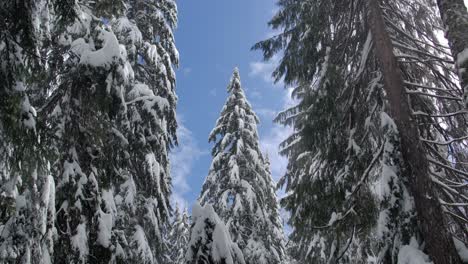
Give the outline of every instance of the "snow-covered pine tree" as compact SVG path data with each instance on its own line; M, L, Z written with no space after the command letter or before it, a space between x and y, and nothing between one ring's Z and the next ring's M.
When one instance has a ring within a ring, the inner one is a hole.
M185 264L185 256L190 238L190 221L188 212L186 208L181 213L177 204L167 239L166 243L167 245L167 252L165 258L164 263L179 264Z
M55 263L65 262L70 263L108 263L116 260L116 256L122 256L119 233L114 228L117 217L117 211L114 199L114 183L118 170L122 164L117 155L123 152L117 122L125 114L124 93L132 78L132 72L127 63L126 50L119 43L111 28L94 15L99 12L93 2L57 1L56 12L54 19L53 46L50 63L51 80L50 91L51 95L41 111L48 117L47 124L51 131L44 137L52 140L55 151L56 159L52 164L57 183L56 191L57 215L56 221L57 233L54 256Z
M1 3L0 18L4 26L0 31L1 78L6 81L1 84L0 128L1 148L0 174L2 210L0 224L2 231L0 242L2 260L22 257L27 261L44 261L54 252L55 262L80 263L90 262L97 263L122 262L155 263L160 257L161 234L170 214L168 203L170 192L170 178L168 171L167 149L175 142L175 77L172 68L179 61L172 32L177 20L176 4L172 1L96 1L55 0L51 1L13 1ZM112 29L117 18L125 16L127 12L142 30L136 27L140 40L136 50L120 44L116 36L124 37L120 31L115 34ZM50 163L57 187L50 176L48 164ZM57 190L57 218L55 214L55 190ZM140 10L138 20L132 10ZM52 237L57 238L53 248Z
M117 190L117 207L125 213L117 223L126 235L129 247L125 248L125 253L132 262L154 263L163 260L164 243L163 238L169 231L169 218L171 211L169 200L171 192L171 180L169 167L168 151L176 142L176 133L177 124L175 111L177 100L175 92L175 74L173 69L178 63L178 55L173 34L177 21L177 7L175 1L169 0L141 1L124 1L127 9L118 16L109 17L111 26L121 42L126 46L129 66L132 70L132 84L128 86L124 93L126 109L126 115L118 130L126 146L122 160L124 164L121 168L116 186Z
M44 99L45 90L43 86L45 61L43 56L46 50L44 47L49 38L48 24L49 14L48 1L1 1L0 6L0 89L0 263L50 263L50 256L52 252L52 237L54 233L55 206L54 201L54 181L51 176L46 157L48 153L47 148L42 145L39 134L43 127L39 125L35 106Z
M185 257L185 264L245 264L244 257L241 250L236 243L232 241L228 228L216 213L211 205L202 206L197 202L192 209L192 222L190 234L190 239Z
M293 94L301 103L277 116L277 122L294 126L295 132L282 145L282 153L289 158L288 170L280 184L285 185L288 195L281 203L292 213L290 223L294 228L291 238L297 245L305 263L362 263L372 260L396 263L401 249L419 250L418 245L425 241L427 252L436 263L458 262L448 231L456 229L467 215L455 205L466 201L457 189L449 190L450 182L460 184L467 177L463 169L453 168L447 156L456 157L457 167L463 153L459 150L464 147L463 136L455 136L464 126L464 113L459 111L462 92L453 82L455 75L446 47L441 44L433 30L442 24L434 9L434 1L292 1L279 0L280 10L270 22L272 27L283 32L258 44L253 48L262 49L267 60L282 50L283 56L274 74L278 81L283 76L286 84L296 86ZM387 83L389 76L387 65L391 65L394 72L401 71L401 84L405 89L398 100L391 100L393 86ZM378 10L384 10L385 25L377 31L373 28L376 24L369 12L369 3L375 4ZM424 194L450 201L442 211L436 199L430 203ZM389 47L386 55L397 59L395 64L382 63L382 50ZM376 32L390 35L392 42L383 42ZM412 119L403 119L396 113L399 110ZM446 224L445 211L450 218L450 230ZM417 141L422 140L416 148L412 144ZM445 242L433 240L437 236ZM440 188L440 193L435 191L435 185ZM426 153L430 158L427 166ZM430 182L429 174L434 176Z
M233 239L240 247L245 257L246 263L282 263L284 256L283 233L273 184L263 156L260 150L257 131L257 125L259 121L246 97L242 88L238 69L236 67L227 89L229 95L214 128L210 134L209 141L215 143L212 151L213 159L208 175L203 186L199 200L202 205L212 204L215 210L221 218L227 224Z

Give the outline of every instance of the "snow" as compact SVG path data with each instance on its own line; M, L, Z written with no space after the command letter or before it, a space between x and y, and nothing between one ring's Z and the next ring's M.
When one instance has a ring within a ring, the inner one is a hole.
M16 210L19 211L23 208L25 208L27 204L26 199L24 195L18 195L16 198Z
M138 224L135 228L135 231L132 237L132 244L136 245L138 255L143 260L142 263L154 263L154 259L153 254L147 240L144 229L140 226Z
M99 230L97 239L97 243L101 245L106 248L109 248L111 244L112 233L113 219L111 214L105 213L101 210L99 211L98 226Z
M115 35L111 32L107 31L101 28L98 37L99 40L103 41L103 45L101 49L93 51L89 45L88 45L87 49L84 49L80 57L80 64L89 65L95 67L102 67L108 70L112 64L116 64L121 57L120 45ZM80 42L82 48L86 48L86 45Z
M248 202L251 210L252 210L254 206L254 202L256 198L256 196L250 183L244 180L241 180L241 186L244 188L245 198Z
M217 224L213 232L213 241L214 241L212 249L212 255L214 260L218 262L219 262L227 256L228 256L227 263L233 263L232 257L230 255L230 248L228 244L226 243L222 243L222 242L231 240L228 237L229 235L227 230L225 226L221 224Z
M428 264L432 263L429 258L425 253L421 251L417 241L414 237L412 237L409 245L402 246L399 251L398 256L398 264Z
M379 216L377 222L377 237L380 239L382 239L386 233L387 234L389 232L388 225L389 219L388 210L381 210L383 211L379 212Z
M124 80L124 84L129 84L133 81L135 76L132 65L130 64L127 60L123 66L119 65L118 70L117 70L120 75L121 76L122 76ZM126 58L127 56L125 47L121 45L121 54L122 58Z
M22 92L26 91L26 87L24 83L21 81L17 81L14 87L13 87L15 91Z
M98 243L107 249L111 243L112 233L112 229L115 221L114 219L117 214L117 210L116 205L114 199L113 190L103 190L101 196L106 212L99 210L98 226L99 230L97 240Z
M85 223L81 223L77 226L76 230L76 234L75 235L71 237L71 245L74 250L78 251L79 255L81 261L86 262L86 258L89 253L89 250L87 242L88 240L87 234L86 225Z
M49 249L47 247L43 247L42 256L42 264L52 264L52 262L51 257L49 253Z
M372 35L370 31L369 32L367 38L362 51L361 56L361 60L358 72L356 74L356 78L360 77L365 68L370 51L372 42Z
M121 143L124 147L129 145L129 143L126 137L118 130L114 128L112 128L112 131L115 136L119 139Z
M71 26L67 27L66 31L72 34L89 33L90 26L92 18L90 14L87 13L80 10L79 12L78 10L78 18L75 23Z
M380 197L379 197L382 201L386 197L390 195L391 189L390 183L392 182L394 183L397 178L397 174L395 172L394 168L385 164L382 164L382 168L381 177L379 181L380 185L380 192L378 193ZM387 144L389 144L388 141Z
M81 175L82 173L81 169L78 163L74 160L72 162L66 161L64 162L63 169L62 177L60 179L60 183L59 181L58 187L60 187L69 182L70 181L70 177L74 177L78 174ZM72 149L71 152L73 152L73 156L76 156L75 150Z
M209 248L209 252L214 261L218 263L222 262L228 264L244 264L245 262L241 251L237 245L233 243L226 225L221 221L211 205L207 205L203 207L197 202L193 207L192 212L193 224L191 232L191 236L189 244L189 249L186 255L186 259L190 260L196 257L192 249L193 246L199 243L203 244L207 243L209 238L207 236L209 232L207 224L210 223L215 226L212 232L212 238L211 247Z
M160 59L158 52L157 46L152 44L145 43L146 55L149 60L154 64L158 62Z
M236 198L234 200L235 206L234 204L233 211L234 213L239 212L243 212L244 210L244 208L242 204L242 196L241 198L240 194L236 194Z
M328 226L332 226L335 222L341 219L341 213L338 213L338 214L335 212L333 212L328 223Z
M27 119L23 119L23 124L24 124L26 128L35 130L36 125L36 121L34 117L36 117L36 111L34 107L30 105L29 98L26 96L24 96L21 104L21 108L24 114L25 113L27 115Z
M458 66L462 66L464 64L468 61L468 48L465 48L463 51L458 54L457 59L457 64Z
M159 231L159 222L158 218L155 213L156 213L157 209L157 204L156 200L152 199L147 199L145 203L145 208L146 213L144 217L147 219L150 224L150 225L155 231L155 235L159 238L161 238L161 235ZM167 208L164 209L167 210Z
M383 112L380 113L381 121L381 127L383 128L387 127L393 131L398 131L397 127L394 121L387 113Z
M113 30L120 35L121 35L125 34L126 38L130 40L134 44L142 42L142 34L137 25L136 25L132 22L126 17L121 17L112 23Z
M468 249L465 244L461 241L455 238L453 238L455 246L459 254L461 259L464 263L468 263Z
M164 109L169 107L170 105L167 99L164 98L159 96L155 96L153 91L148 87L148 85L140 83L136 83L138 84L135 84L132 90L128 94L131 101L129 101L125 104L132 104L139 101L145 101L144 104L145 108L148 112L152 112L152 108L153 108L155 104L157 104L159 109Z
M102 193L101 197L104 202L105 208L107 213L109 213L113 216L115 216L117 215L117 211L113 193L113 190L111 189L109 190L103 190Z
M43 220L42 218L43 223L41 231L43 235L46 233L47 229L47 219L48 215L54 219L55 219L55 213L56 215L55 208L55 182L52 176L48 175L43 187L41 199L43 203L45 206L47 213L42 214Z

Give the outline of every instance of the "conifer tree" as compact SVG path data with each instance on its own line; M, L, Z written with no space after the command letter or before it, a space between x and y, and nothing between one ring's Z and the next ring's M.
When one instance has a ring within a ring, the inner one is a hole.
M0 204L2 208L0 216L0 262L14 260L30 263L120 263L124 262L155 263L162 259L162 233L166 231L171 209L168 203L170 192L169 162L167 152L176 141L175 132L177 125L175 117L175 78L173 67L179 62L172 31L177 23L177 9L174 1L95 1L55 0L51 1L12 1L0 4L0 17L3 27L0 32L1 79L6 81L0 84L0 150ZM128 40L126 34L134 34Z
M395 264L407 246L417 251L424 240L427 252L435 263L459 263L450 236L450 230L461 230L467 214L445 203L443 211L438 201L439 197L452 203L463 202L465 198L457 190L448 191L448 182L460 183L465 176L464 169L453 169L446 155L453 156L457 163L463 159L463 136L456 136L466 119L459 111L462 92L453 81L455 74L446 47L440 44L433 28L442 25L435 12L433 1L346 1L342 2L318 1L279 1L280 10L269 23L275 29L280 29L281 33L254 46L263 51L267 60L280 51L284 54L274 74L277 80L283 77L286 83L295 87L293 94L300 101L298 105L281 113L276 120L281 123L294 126L296 132L281 144L282 153L289 158L288 170L279 185L285 185L288 194L281 202L291 213L290 223L294 228L291 238L297 246L304 263L364 263L368 260ZM375 9L382 13L377 16L386 23L376 31ZM391 74L397 72L398 85L390 85ZM382 33L391 36L382 42ZM454 139L440 142L439 138ZM446 242L435 241L435 236Z
M49 39L49 7L47 1L5 1L0 4L0 64L0 244L0 263L50 263L50 257L52 253L55 213L54 194L55 188L46 157L48 151L42 144L39 134L43 128L38 123L36 103L44 99L45 90L43 87L45 62L44 57L46 44Z
M167 251L165 263L184 264L185 262L185 254L187 250L187 246L189 242L190 236L190 229L189 216L186 208L181 214L178 204L176 205L173 223L172 221L167 240Z
M122 95L129 77L125 67L126 56L111 28L95 17L96 11L95 6L82 3L68 6L76 16L56 20L62 30L55 32L56 46L53 64L53 69L58 75L56 86L46 108L53 130L57 159L54 163L54 173L57 178L57 223L58 235L54 256L55 262L84 263L90 262L109 263L119 246L113 228L117 214L113 194L114 162L113 147L115 139L113 127L118 114L125 107Z
M130 18L138 3L119 1L110 4L93 2L76 4L63 1L58 7L64 10L71 8L70 17L63 17L59 20L61 32L57 33L58 46L55 67L67 69L57 82L58 89L54 90L52 105L48 106L61 147L57 151L62 160L58 162L56 173L62 177L57 196L61 208L57 221L60 228L70 230L58 238L56 259L66 259L71 262L97 261L101 263L119 262L155 263L163 259L162 235L171 210L167 203L170 193L170 177L168 170L167 152L175 138L170 135L175 132L175 78L168 52L159 47L169 45L173 53L175 49L171 30L175 25L175 3L165 1L145 2L158 17L142 12L141 18L145 22L137 26ZM64 62L59 60L62 53L69 54ZM151 28L146 33L139 28ZM105 19L96 19L97 14ZM140 7L149 12L150 8Z
M242 252L236 243L232 241L228 228L226 226L216 213L211 205L201 206L197 203L193 206L192 215L193 220L190 233L190 239L185 257L186 264L245 264L244 258Z
M163 235L169 232L169 218L171 211L169 200L171 193L171 180L169 172L170 165L168 157L168 151L176 142L176 130L177 126L175 110L177 99L175 92L175 74L173 69L178 63L178 53L175 47L174 37L172 32L177 25L177 7L174 1L161 0L163 1L125 1L127 8L120 16L113 17L109 22L121 43L125 45L128 59L128 68L132 69L132 80L130 85L126 87L124 94L125 106L125 114L117 129L125 144L123 155L119 155L124 165L120 169L118 179L115 183L118 189L117 206L126 213L118 222L119 227L126 235L130 247L126 248L126 254L132 261L141 262L152 258L156 261L162 261L164 248ZM141 229L145 236L137 236L136 230ZM148 246L149 250L141 252L142 245ZM146 253L159 252L153 256L145 256Z
M246 263L281 263L284 257L284 252L282 228L278 211L276 198L269 169L259 147L257 125L259 121L246 97L242 88L238 69L236 67L227 89L229 95L214 128L210 134L209 140L215 143L212 151L213 159L208 175L202 188L202 192L199 200L202 205L212 204L215 210L223 221L227 224L233 239L239 246L244 254Z

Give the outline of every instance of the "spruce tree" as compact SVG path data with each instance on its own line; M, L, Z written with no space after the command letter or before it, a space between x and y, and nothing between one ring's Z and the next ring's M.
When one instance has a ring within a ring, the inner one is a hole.
M70 262L124 262L155 263L162 260L163 252L162 235L168 223L170 208L167 202L170 195L170 177L168 170L167 152L175 140L176 123L175 118L175 78L172 68L178 58L167 55L176 52L171 31L176 21L175 3L171 2L145 2L148 8L140 5L140 18L143 22L137 26L134 10L138 10L138 3L123 1L75 4L64 1L56 7L62 10L73 10L57 21L61 30L56 36L57 44L55 66L62 74L57 81L58 88L54 92L49 109L58 139L57 153L61 160L57 162L56 173L61 176L57 198L60 208L57 223L62 232L57 243L56 260L65 259ZM62 53L69 54L64 61L59 61ZM146 11L156 13L162 16L150 16ZM163 50L168 44L171 49L169 53ZM152 29L146 32L143 28Z
M211 205L201 206L197 203L193 206L192 217L193 220L190 233L190 239L185 257L185 264L245 264L244 258L242 252L236 243L232 241L228 228L226 226L216 213Z
M174 218L171 224L166 244L167 244L167 252L166 256L165 263L181 264L185 264L185 255L190 238L190 230L189 215L187 209L186 209L181 213L177 204L174 213Z
M290 224L295 228L290 238L297 244L303 263L363 263L373 259L379 262L396 263L401 249L409 245L417 250L424 241L428 254L435 263L459 263L450 236L450 230L461 230L466 214L448 203L442 208L437 199L448 200L454 204L465 201L460 191L446 189L449 182L459 183L465 176L464 169L453 169L446 155L452 156L457 164L463 159L463 136L457 136L465 118L459 110L462 92L452 80L455 75L446 47L440 44L433 28L441 25L432 1L412 1L408 8L408 1L344 1L340 2L320 1L279 1L280 10L269 23L273 28L282 30L280 34L256 44L254 48L263 50L266 60L282 50L283 56L273 75L278 80L283 77L287 85L295 86L293 94L300 101L298 105L281 113L276 120L281 123L294 126L295 132L281 145L283 154L289 158L288 170L279 185L286 186L287 195L281 202L291 213ZM377 16L386 23L376 31L375 9L382 12ZM391 86L388 81L396 71L400 84ZM390 37L382 41L382 33ZM383 51L390 60L383 60ZM435 236L446 242L435 241Z
M117 206L125 213L118 219L118 225L127 238L129 245L125 251L130 260L136 262L146 262L151 259L150 263L163 260L164 243L163 238L169 231L171 210L169 200L171 193L170 163L168 157L168 151L176 142L176 132L177 124L175 110L177 99L175 92L175 74L173 69L178 63L178 53L175 46L173 31L177 23L177 7L174 1L125 1L127 8L122 14L111 19L110 24L121 43L125 45L128 59L127 68L131 69L132 77L131 83L124 92L125 114L117 129L125 144L123 155L120 155L123 163L115 183L118 191ZM137 231L144 234L144 236L137 235ZM143 251L139 249L147 247L148 250Z
M55 213L54 180L50 175L50 171L46 157L49 153L41 141L40 133L44 129L39 123L37 103L44 100L45 90L43 86L44 76L46 46L49 39L49 6L47 1L3 1L0 5L0 64L0 245L0 263L50 263L50 257L52 253Z
M115 135L115 121L124 107L123 92L129 78L128 71L124 71L126 56L112 30L94 15L98 12L93 4L72 4L68 6L76 16L64 17L57 21L60 31L54 32L56 40L52 68L58 76L55 88L46 109L53 132L57 158L54 162L54 173L57 178L57 222L58 238L55 244L54 262L85 263L89 262L102 263L109 263L120 246L113 229L117 214L113 194L113 182L115 173L114 144L120 144Z
M259 121L246 97L242 88L238 69L236 67L227 89L229 95L214 128L210 134L209 141L214 143L212 154L213 159L208 175L202 188L202 192L199 200L202 205L211 204L222 220L227 224L233 239L239 246L244 254L246 263L282 263L284 256L282 226L280 222L276 198L269 169L259 147L257 125Z
M0 30L1 82L0 87L0 169L0 204L2 208L0 216L0 262L16 260L26 263L121 263L126 262L155 263L162 259L162 233L167 232L166 228L171 211L168 201L170 194L169 162L167 152L176 141L175 132L177 125L175 117L175 78L173 67L179 62L172 31L177 23L177 9L174 1L95 1L55 0L51 1L12 1L0 4L0 18L3 26ZM120 21L129 22L122 26ZM134 34L130 39L126 34Z

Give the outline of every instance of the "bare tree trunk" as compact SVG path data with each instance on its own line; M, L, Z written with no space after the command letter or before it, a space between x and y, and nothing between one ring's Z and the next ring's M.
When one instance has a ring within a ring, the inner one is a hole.
M375 41L375 51L380 63L381 68L384 78L384 86L389 100L391 115L397 125L401 141L401 147L404 164L405 174L410 176L410 191L415 200L415 203L420 230L426 244L425 248L432 261L436 264L445 264L462 263L455 248L454 243L449 232L438 197L429 176L429 165L426 157L426 153L421 141L419 139L419 132L415 123L410 117L410 110L404 88L404 84L398 63L394 55L392 43L385 26L383 15L380 5L380 0L367 0L368 16L368 22L370 29Z
M461 87L463 88L464 94L463 96L465 107L468 107L468 12L463 0L437 0L437 2L442 19L445 26L446 38L448 39L450 48L458 69L458 73Z

